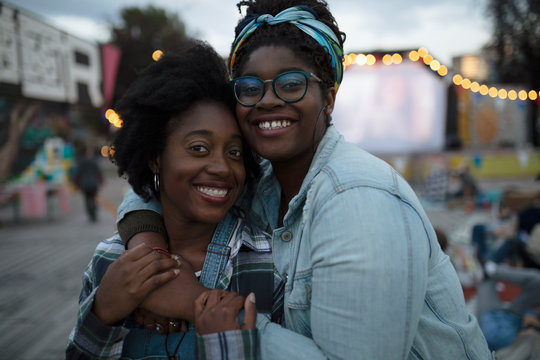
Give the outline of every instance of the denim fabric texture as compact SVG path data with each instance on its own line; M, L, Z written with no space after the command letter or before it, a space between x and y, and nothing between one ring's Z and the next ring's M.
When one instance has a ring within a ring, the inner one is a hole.
M272 234L273 256L276 268L286 281L284 302L285 328L258 315L257 324L262 359L289 359L302 357L308 359L493 359L476 319L467 312L459 280L448 256L440 249L433 229L417 197L404 179L388 164L344 140L332 125L321 141L299 192L290 202L282 227L278 227L278 213L281 190L268 161L263 161L263 177L260 181L249 214L254 224ZM143 204L142 200L129 196L119 214L142 208L156 210L155 204Z

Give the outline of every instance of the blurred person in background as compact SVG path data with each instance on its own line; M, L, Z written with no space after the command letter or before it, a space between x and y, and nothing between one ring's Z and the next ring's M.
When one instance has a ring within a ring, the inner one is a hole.
M85 201L85 207L88 217L91 222L96 222L98 219L98 207L96 201L97 195L100 188L104 182L103 174L97 159L93 148L89 146L83 151L83 155L78 159L74 174L73 181L79 190L83 193Z

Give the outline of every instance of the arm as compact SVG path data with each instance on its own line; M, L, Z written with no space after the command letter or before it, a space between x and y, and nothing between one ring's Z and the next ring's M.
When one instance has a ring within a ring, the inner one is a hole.
M161 257L150 249L143 246L123 253L124 249L120 242L113 239L99 244L92 260L85 272L83 278L83 288L81 292L77 323L70 336L66 353L67 359L76 359L92 357L119 357L122 351L123 339L128 332L123 326L124 319L150 291L168 281L176 275L175 267L176 261Z
M118 231L127 248L131 249L143 243L151 247L167 248L166 231L161 214L160 202L153 198L147 203L131 190L124 199L118 210ZM180 274L174 280L155 290L147 297L141 305L144 309L163 317L183 319L193 323L193 306L195 299L207 289L198 282L189 263L183 261Z
M311 307L310 320L312 339L282 328L260 317L257 322L262 358L275 359L285 359L298 358L299 354L311 359L342 358L390 359L406 357L412 343L422 309L427 280L427 263L429 247L425 228L419 217L397 198L385 192L368 188L354 188L330 197L319 196L310 206L302 241L310 241L310 253L312 268L311 301L296 296L294 287L306 286L300 282L293 284L293 289L285 306L297 300ZM299 328L299 324L287 323L288 328ZM377 207L365 206L366 199ZM303 310L289 309L294 312Z
M120 357L123 344L123 338L128 334L128 329L124 328L121 323L117 326L111 327L105 325L93 314L91 310L93 306L95 296L99 283L96 273L102 272L124 251L123 247L117 244L107 248L102 242L98 246L90 263L85 270L83 277L83 285L79 299L79 306L77 318L77 322L69 337L68 344L66 351L66 359L86 359L98 357ZM99 253L104 253L109 256L101 257Z

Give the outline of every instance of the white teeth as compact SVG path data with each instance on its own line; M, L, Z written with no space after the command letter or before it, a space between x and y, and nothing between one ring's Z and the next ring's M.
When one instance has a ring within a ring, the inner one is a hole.
M227 195L228 191L227 189L217 188L202 186L197 186L197 190L208 195L216 197L224 197Z
M291 122L288 120L279 120L275 121L264 121L259 123L258 126L261 129L266 130L270 130L279 129L287 127L291 125Z

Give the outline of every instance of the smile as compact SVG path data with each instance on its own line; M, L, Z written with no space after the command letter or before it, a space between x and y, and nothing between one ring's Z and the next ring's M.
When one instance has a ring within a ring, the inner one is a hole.
M202 193L203 193L210 196L216 197L223 198L228 194L228 190L227 189L211 187L203 186L197 186L196 189Z
M258 123L258 127L263 130L272 130L284 128L288 127L291 125L291 121L287 120L278 120L276 121L263 121Z

